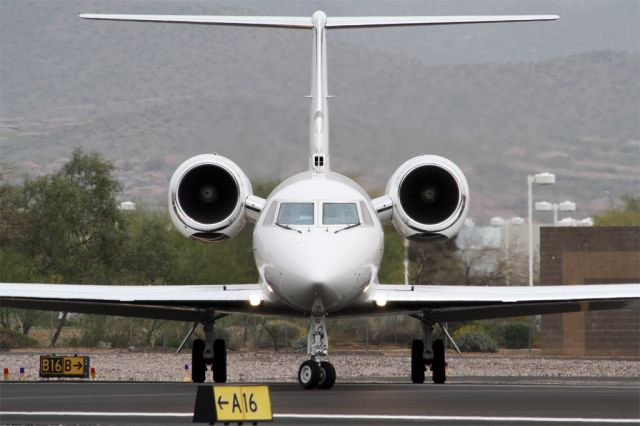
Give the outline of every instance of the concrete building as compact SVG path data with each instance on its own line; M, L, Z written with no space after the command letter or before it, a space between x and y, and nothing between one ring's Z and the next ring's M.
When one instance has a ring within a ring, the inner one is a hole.
M565 285L604 283L640 283L640 227L541 227L540 232L540 285L560 284ZM542 350L545 355L627 357L640 358L640 303L637 302L627 308L619 310L586 312L566 314L548 315L542 317Z

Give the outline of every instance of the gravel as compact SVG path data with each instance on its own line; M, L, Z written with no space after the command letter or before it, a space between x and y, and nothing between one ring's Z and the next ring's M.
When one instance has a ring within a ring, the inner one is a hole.
M497 354L448 354L448 378L453 381L457 378L506 377L518 378L555 379L583 377L601 380L605 379L624 378L640 384L640 359L626 360L612 360L604 358L546 358L534 352L523 351ZM186 350L180 353L150 351L58 349L56 354L90 356L90 366L96 368L96 381L184 381L186 373L185 364L190 365L190 354ZM341 382L366 382L383 380L407 381L410 368L410 352L403 350L362 351L338 351L331 353L328 358L334 365ZM230 382L295 382L299 365L306 359L305 354L264 352L228 352L228 378ZM0 352L0 368L10 368L10 380L19 380L19 367L25 367L25 380L38 380L39 357L49 352L22 351ZM211 379L209 371L207 381Z

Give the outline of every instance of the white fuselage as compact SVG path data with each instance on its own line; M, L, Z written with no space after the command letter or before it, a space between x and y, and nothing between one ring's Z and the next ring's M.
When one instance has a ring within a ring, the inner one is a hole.
M372 208L370 198L359 185L342 175L332 172L318 173L307 171L287 179L272 192L256 225L253 236L254 258L262 280L275 295L290 307L302 312L309 312L316 299L320 299L327 312L337 311L362 295L371 283L377 282L377 273L382 258L384 246L382 226ZM304 215L294 218L287 216L287 206L303 207ZM339 217L343 210L349 217Z

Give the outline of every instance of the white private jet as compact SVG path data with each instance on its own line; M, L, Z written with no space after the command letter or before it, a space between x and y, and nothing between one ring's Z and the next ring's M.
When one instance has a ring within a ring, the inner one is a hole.
M383 254L383 224L392 222L396 230L409 240L425 242L452 238L463 225L469 206L469 188L463 172L453 162L435 155L420 155L404 162L388 180L385 195L373 199L354 181L330 170L326 37L327 29L387 26L427 25L555 20L556 15L498 16L327 17L321 10L308 17L133 15L82 14L81 18L107 20L290 28L310 30L313 36L308 170L286 179L265 199L253 195L249 179L234 162L217 154L206 154L190 158L177 168L170 182L168 198L170 216L176 228L188 238L206 242L222 242L234 237L249 222L255 223L253 238L255 262L260 276L257 284L150 286L55 285L47 284L0 284L0 303L7 307L180 320L203 324L205 339L192 342L192 381L204 382L207 366L211 364L215 383L227 381L225 341L212 339L215 320L231 313L309 317L308 358L299 368L298 381L305 388L331 389L337 374L331 363L321 360L329 353L325 317L407 314L422 322L425 340L413 340L410 379L416 383L424 383L426 366L431 366L434 383L445 382L445 361L444 342L432 340L434 325L440 322L616 308L640 297L640 284L521 287L477 287L434 285L388 285L378 283L378 272Z

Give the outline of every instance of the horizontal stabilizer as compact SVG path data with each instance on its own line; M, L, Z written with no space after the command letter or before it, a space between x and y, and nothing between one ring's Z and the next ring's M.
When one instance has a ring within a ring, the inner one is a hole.
M326 28L378 27L381 26L402 26L425 25L439 25L460 24L483 23L515 22L556 20L560 17L556 15L507 15L503 16L400 16L396 17L382 16L360 17L327 17Z
M81 14L80 18L100 20L150 22L179 23L210 25L248 26L305 29L313 28L313 17L259 16L227 16L199 15L137 15L115 14ZM326 17L325 28L344 28L394 26L437 25L513 22L554 20L560 18L556 15L506 15L504 16L400 16L396 17L386 16L354 17Z
M311 17L281 17L259 16L240 16L174 15L137 15L115 14L81 14L80 17L86 19L121 21L154 22L214 25L245 26L272 27L289 28L306 29L313 28Z

